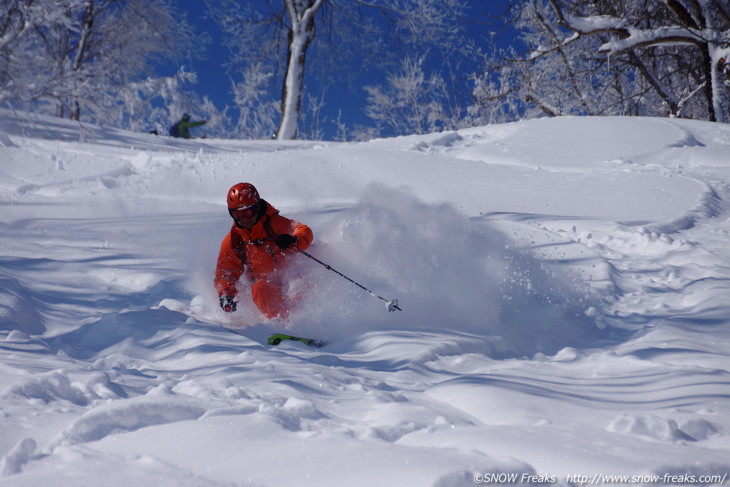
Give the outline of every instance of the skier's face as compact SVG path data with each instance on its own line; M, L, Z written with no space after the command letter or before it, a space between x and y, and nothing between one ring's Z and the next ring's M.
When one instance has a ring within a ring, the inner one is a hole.
M254 205L255 206L230 211L231 215L239 226L245 228L250 229L257 223L258 219L258 208Z

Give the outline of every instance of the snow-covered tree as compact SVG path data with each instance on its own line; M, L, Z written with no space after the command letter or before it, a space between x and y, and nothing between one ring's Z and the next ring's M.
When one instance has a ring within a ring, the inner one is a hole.
M620 105L613 96L618 92L610 88L613 77L602 61L587 53L592 53L597 46L591 38L573 43L563 42L564 36L544 2L539 0L524 2L515 23L522 35L522 42L531 49L527 56L520 56L512 46L507 56L509 60L501 69L500 87L492 92L505 93L510 97L517 96L525 108L525 115L532 116L543 114L554 116L567 114L598 115L607 113L610 107Z
M275 73L264 62L259 61L245 67L242 74L243 81L233 83L234 104L238 109L238 120L232 133L253 138L269 138L273 136L278 114L278 105L266 89Z
M0 100L41 109L43 104L52 104L56 115L79 119L83 117L103 122L108 117L114 118L123 99L120 95L126 85L139 81L155 61L178 58L192 49L195 40L187 23L179 18L170 0L6 0L0 8L0 56L3 62L0 77Z
M598 51L612 57L642 49L657 47L692 46L696 53L696 62L701 68L702 76L693 86L685 87L691 93L704 86L708 104L708 118L713 121L730 122L730 104L728 100L728 83L730 70L730 3L726 0L665 0L661 3L672 15L652 18L647 16L627 17L608 14L585 16L565 6L565 0L550 0L559 18L560 25L572 31L571 39L584 36L608 35L608 40L602 43ZM653 82L669 103L680 101L670 99L671 95L662 88L662 80L650 72L644 75Z
M730 5L727 0L594 0L587 2L564 0L513 0L510 20L519 32L527 53L519 53L516 46L500 53L492 67L500 76L483 76L476 89L484 105L506 102L524 116L574 114L598 115L603 114L673 116L724 121L728 121L728 58L730 42Z
M51 76L46 74L51 71L51 61L46 57L48 45L46 32L54 26L61 25L69 25L68 11L81 11L85 0L71 0L52 2L37 0L5 0L0 5L0 101L5 102L12 100L31 100L43 94Z
M403 60L400 72L388 75L387 86L365 86L368 96L367 115L377 123L379 127L386 126L396 134L421 134L433 132L453 127L447 126L444 102L448 97L444 80L439 74L426 75L424 68L425 56L416 59L408 58Z
M276 133L278 139L289 139L297 136L305 84L305 71L313 74L319 84L325 88L333 83L348 84L359 74L396 66L407 51L415 46L438 46L439 52L452 52L465 47L459 41L459 22L467 9L463 0L284 0L272 1L254 0L208 0L209 7L230 37L230 46L233 54L232 67L248 72L248 67L264 59L281 80L280 119Z
M205 130L206 135L223 136L229 134L231 122L226 114L222 112L208 99L191 93L190 85L197 83L197 75L181 67L174 76L151 76L139 81L134 81L120 87L116 95L115 113L106 115L106 124L139 132L155 132L163 135L167 134L172 121L178 120L183 113L189 113L196 119L207 119Z

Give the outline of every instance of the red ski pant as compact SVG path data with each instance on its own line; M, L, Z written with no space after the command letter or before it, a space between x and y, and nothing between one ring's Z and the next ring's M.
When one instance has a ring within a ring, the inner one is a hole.
M289 307L287 302L283 296L280 286L278 284L267 279L259 279L253 283L251 291L253 301L262 313L269 319L278 318L285 321L289 316Z

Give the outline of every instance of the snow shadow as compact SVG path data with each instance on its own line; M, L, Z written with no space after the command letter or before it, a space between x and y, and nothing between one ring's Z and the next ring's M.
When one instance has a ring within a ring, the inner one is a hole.
M46 331L46 327L44 323L41 315L36 308L36 304L31 292L19 281L13 277L0 275L0 330L7 330L11 331L16 330L28 334L41 334Z
M510 239L488 222L469 217L448 205L427 205L407 192L372 186L355 206L300 216L315 230L315 243L309 252L387 300L398 298L402 310L388 314L385 303L314 262L303 259L298 262L296 273L305 273L313 289L295 318L297 330L332 339L376 329L429 330L495 338L506 356L530 356L538 353L553 354L566 347L590 347L606 341L608 334L596 321L591 303L594 299L570 273L546 265L527 251L517 250Z
M77 359L87 360L95 358L103 352L113 349L126 355L132 357L138 356L143 357L149 353L148 347L154 348L153 344L159 340L163 341L172 331L188 326L184 324L185 316L163 308L154 310L124 311L105 314L97 320L83 325L73 331L54 337L50 337L45 340L53 350L61 350L67 355Z

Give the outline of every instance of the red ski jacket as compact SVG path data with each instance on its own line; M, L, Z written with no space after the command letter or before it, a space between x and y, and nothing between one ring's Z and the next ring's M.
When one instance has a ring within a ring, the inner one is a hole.
M281 249L274 243L277 236L283 234L289 234L297 237L296 248L306 251L313 239L313 232L308 226L280 215L278 210L266 202L262 200L266 208L265 212L256 224L250 229L241 228L234 223L230 231L222 241L215 273L215 287L218 292L219 296L226 295L233 297L237 295L236 284L245 271L248 278L253 282L265 278L276 270L284 268L287 261L296 251L295 249Z

